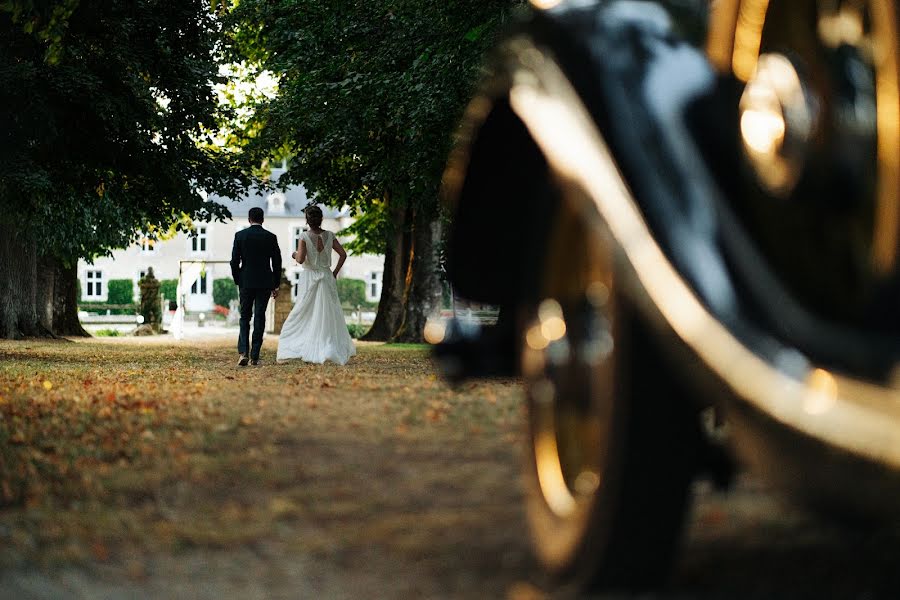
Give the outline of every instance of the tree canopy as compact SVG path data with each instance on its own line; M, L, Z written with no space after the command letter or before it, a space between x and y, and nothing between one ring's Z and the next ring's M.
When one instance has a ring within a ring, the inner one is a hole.
M304 183L317 200L336 205L349 204L354 211L368 214L354 230L362 235L354 249L383 252L385 217L376 215L386 196L417 206L435 208L441 175L459 117L475 85L484 52L516 3L509 0L380 0L325 3L314 0L242 0L230 16L237 59L249 61L277 75L280 93L258 105L251 139L245 151L258 162L280 151L292 157L281 184Z
M259 103L246 136L245 156L258 163L278 154L289 156L289 168L278 184L303 183L317 201L339 206L348 204L359 219L347 230L356 236L347 246L350 251L385 254L384 278L378 315L366 339L420 340L427 314L440 308L440 284L437 274L441 232L438 199L441 177L458 121L478 79L483 55L519 0L351 0L329 4L314 0L242 0L229 15L235 59L271 72L280 80L278 94Z
M47 4L43 12L28 2L0 3L0 140L0 203L7 218L28 224L27 231L42 242L43 249L66 259L87 258L110 248L127 245L141 228L167 228L184 214L199 218L226 216L223 208L206 200L201 190L227 195L236 193L247 180L240 175L234 155L212 144L212 134L229 114L218 103L213 86L224 79L218 74L223 48L219 25L207 2L194 0L172 3L156 0L81 2L65 1Z
M206 193L234 196L250 181L240 171L236 153L214 145L214 135L230 112L218 102L214 86L224 80L218 71L226 50L219 20L206 0L186 0L175 3L153 0L48 1L0 0L0 269L0 288L8 290L0 300L0 337L30 335L58 328L39 314L52 296L66 289L68 315L75 315L74 266L76 259L91 257L134 241L141 231L189 227L190 220L227 217L227 209L206 199ZM63 288L41 276L54 270L51 265L36 266L39 260L65 266L67 283Z
M232 198L252 183L247 172L273 158L289 156L291 166L279 185L304 184L316 200L333 205L349 205L357 217L351 251L384 252L386 259L382 306L398 313L384 331L410 330L409 340L421 335L423 311L441 296L436 275L439 238L438 187L458 119L477 80L482 55L519 0L348 0L334 3L315 0L186 0L176 3L159 0L0 0L0 165L0 286L24 291L0 299L0 337L36 331L36 305L56 288L25 289L38 272L36 261L48 259L68 266L68 295L74 300L74 262L132 243L141 233L188 228L191 219L226 218L226 208L206 200L206 193ZM229 74L272 72L280 85L276 96L252 94L254 111L235 121L235 107L221 103L216 91ZM239 123L239 132L221 143L225 123ZM19 256L32 266L20 273L10 268Z

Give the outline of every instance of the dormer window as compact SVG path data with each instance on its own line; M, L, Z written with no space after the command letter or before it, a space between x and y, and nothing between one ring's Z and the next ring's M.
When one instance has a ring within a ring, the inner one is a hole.
M268 214L284 214L285 210L285 194L278 192L270 194L267 198L267 210Z
M156 241L149 237L145 235L140 240L141 253L145 255L151 255L156 253Z

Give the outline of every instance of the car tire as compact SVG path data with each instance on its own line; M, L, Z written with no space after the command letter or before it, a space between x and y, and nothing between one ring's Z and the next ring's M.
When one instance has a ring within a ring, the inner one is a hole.
M639 590L652 588L664 582L670 570L690 504L690 486L696 470L699 434L698 417L653 341L651 333L622 295L612 288L599 317L586 318L565 314L565 321L571 324L569 334L539 350L525 340L522 352L528 402L529 445L525 457L527 513L534 551L543 566L563 584L583 589ZM541 305L545 324L560 303L546 299ZM584 360L584 355L597 355L597 350L584 350L600 344L601 360ZM569 346L562 359L552 357L561 342ZM541 326L539 316L524 337ZM572 328L594 333L582 337ZM560 308L558 312L571 313L576 309Z

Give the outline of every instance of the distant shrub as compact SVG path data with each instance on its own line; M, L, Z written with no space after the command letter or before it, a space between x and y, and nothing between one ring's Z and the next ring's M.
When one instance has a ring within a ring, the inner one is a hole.
M177 302L176 294L177 290L177 279L166 279L160 281L160 292L166 300L173 302Z
M124 335L120 331L113 329L101 329L94 332L94 336L101 337L118 337Z
M214 280L213 285L213 303L222 307L227 307L232 300L236 300L239 296L239 292L237 287L232 280L223 278Z
M217 304L214 306L213 311L215 314L220 315L226 318L230 312L230 309L226 307Z
M361 324L349 324L347 325L351 338L357 339L363 336L369 330L370 326Z
M111 279L108 284L108 289L107 304L134 304L134 282L130 279Z
M337 279L338 296L342 304L355 308L357 306L369 308L375 305L366 300L366 284L363 280L353 279Z

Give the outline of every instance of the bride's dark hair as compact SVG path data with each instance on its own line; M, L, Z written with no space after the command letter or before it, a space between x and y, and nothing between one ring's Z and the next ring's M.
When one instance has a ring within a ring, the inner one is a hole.
M312 227L318 228L321 227L323 216L322 209L315 205L309 205L304 210L306 217L307 223Z

